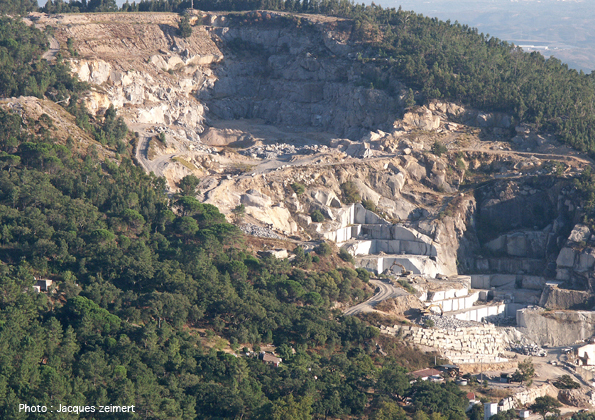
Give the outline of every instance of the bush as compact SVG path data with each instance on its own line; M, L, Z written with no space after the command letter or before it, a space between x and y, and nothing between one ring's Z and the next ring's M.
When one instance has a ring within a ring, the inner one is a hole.
M423 322L424 327L429 328L431 328L435 326L435 322L431 319L429 318L425 318Z
M343 261L348 262L353 264L355 261L353 256L346 250L342 248L341 248L338 255Z
M359 193L358 189L355 183L351 181L346 181L348 182L342 183L340 187L342 191L344 199L343 201L347 204L357 203L361 201L361 197Z
M320 223L324 221L325 219L324 215L318 210L315 211L310 214L312 221L316 223Z
M409 292L409 293L414 294L416 293L416 289L413 288L406 280L402 279L401 278L398 282L403 288Z
M305 185L300 183L295 182L290 185L294 192L298 195L300 195L304 193L305 191Z
M553 385L559 389L575 389L580 388L580 384L573 380L571 376L569 375L563 375L557 379L558 380L553 383Z
M320 257L316 255L312 257L312 262L315 263L321 262L320 261Z
M179 24L179 35L183 38L187 38L191 36L192 34L192 28L189 21L189 17L188 16L184 16L181 20Z
M366 209L373 212L376 212L376 206L372 200L362 200L361 205Z
M357 275L357 277L365 283L368 283L370 278L370 272L367 270L362 268L358 268L356 269Z
M316 246L315 252L320 255L322 256L326 256L331 254L332 250L332 248L328 243L324 242L317 247Z
M466 165L462 158L458 157L456 160L456 167L459 169L464 170L466 169Z
M435 141L434 145L432 147L432 153L439 157L444 153L446 153L448 149L447 149L445 145L438 141Z

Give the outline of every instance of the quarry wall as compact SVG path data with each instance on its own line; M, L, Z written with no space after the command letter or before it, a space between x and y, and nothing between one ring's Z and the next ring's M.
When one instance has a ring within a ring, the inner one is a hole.
M516 315L517 321L517 328L532 340L541 345L560 346L573 345L576 341L585 339L595 335L595 312L591 311L549 311L542 308L533 307L519 310Z

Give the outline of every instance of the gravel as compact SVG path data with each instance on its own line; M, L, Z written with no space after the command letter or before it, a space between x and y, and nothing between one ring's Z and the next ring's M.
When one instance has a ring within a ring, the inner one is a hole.
M245 224L239 227L245 234L258 237L273 239L284 239L272 230L268 228L261 227L253 224Z
M428 319L433 321L436 328L453 329L457 328L470 327L481 325L482 324L474 321L465 321L450 317L446 316L442 317L437 315L424 315L419 321L419 325L424 325L425 320Z

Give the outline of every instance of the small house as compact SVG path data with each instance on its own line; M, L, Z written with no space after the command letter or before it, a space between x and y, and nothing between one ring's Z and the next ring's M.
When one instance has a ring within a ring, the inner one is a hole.
M424 381L428 380L437 381L437 378L443 379L441 376L441 372L435 369L429 368L427 369L426 369L415 371L411 373L415 380L420 379Z
M281 364L282 360L283 359L270 354L262 352L260 355L260 359L265 363L275 365L273 366L277 367Z
M45 279L37 279L36 277L36 282L34 288L38 287L40 291L45 292L47 292L52 285L53 284L53 280Z

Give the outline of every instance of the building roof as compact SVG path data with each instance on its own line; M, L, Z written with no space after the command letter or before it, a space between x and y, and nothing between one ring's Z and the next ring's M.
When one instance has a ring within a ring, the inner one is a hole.
M263 361L266 362L276 363L280 363L282 362L282 358L279 358L270 354L265 353L262 358Z
M470 392L466 394L466 398L469 400L475 400L475 394L472 392Z
M414 377L419 378L423 378L433 376L437 376L441 375L441 372L435 369L429 368L427 369L426 369L415 371L411 373Z

